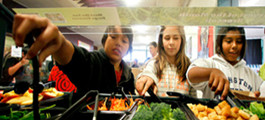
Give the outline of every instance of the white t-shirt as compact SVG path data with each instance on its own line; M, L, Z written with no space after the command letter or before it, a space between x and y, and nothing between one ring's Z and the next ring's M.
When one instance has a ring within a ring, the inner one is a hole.
M233 66L229 63L222 57L218 55L215 55L210 58L206 59L199 59L195 61L190 65L186 75L189 82L195 89L200 90L203 92L203 98L214 98L214 93L210 88L208 85L208 81L199 83L191 83L188 77L188 73L190 69L197 66L197 67L216 68L222 71L228 79L230 83L230 89L232 90L249 91L253 92L255 91L259 91L261 92L261 96L265 96L265 82L253 71L248 66L247 68L246 63L243 59Z

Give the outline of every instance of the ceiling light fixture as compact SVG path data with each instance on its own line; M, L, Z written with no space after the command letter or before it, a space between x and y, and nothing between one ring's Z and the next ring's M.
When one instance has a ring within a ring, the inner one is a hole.
M124 0L126 6L129 7L134 7L139 5L140 0Z

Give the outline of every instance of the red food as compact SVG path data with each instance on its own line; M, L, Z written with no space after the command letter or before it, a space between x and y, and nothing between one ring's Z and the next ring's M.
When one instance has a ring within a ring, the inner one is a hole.
M29 88L28 91L29 93L33 93L33 89L31 88Z
M48 92L43 92L42 96L43 94L43 99L49 99L57 97L57 94L56 93Z
M18 97L20 96L18 95L11 95L13 96L5 97L0 101L1 103L5 103L11 99Z
M0 91L0 98L1 100L3 96L3 92L5 91L1 90Z

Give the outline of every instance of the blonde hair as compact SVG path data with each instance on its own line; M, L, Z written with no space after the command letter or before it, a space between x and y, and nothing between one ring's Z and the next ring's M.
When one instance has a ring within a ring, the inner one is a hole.
M175 67L177 67L176 73L178 74L181 79L179 80L181 81L186 80L186 75L185 75L188 68L191 62L190 61L188 57L186 56L185 51L186 38L185 36L184 27L182 26L176 26L177 30L178 30L181 37L181 42L180 49L175 57L176 58L174 64ZM157 70L157 76L160 80L162 75L163 70L165 67L167 62L166 55L165 51L163 47L163 33L167 26L162 26L161 30L160 31L159 39L158 44L158 56L154 59L156 59L155 64L155 66Z

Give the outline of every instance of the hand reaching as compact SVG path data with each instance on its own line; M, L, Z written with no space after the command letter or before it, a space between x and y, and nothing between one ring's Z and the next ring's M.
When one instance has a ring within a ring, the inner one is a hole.
M35 39L34 43L31 46L29 50L26 55L26 58L29 59L33 58L33 57L38 55L39 59L39 62L40 66L41 66L46 57L50 55L55 55L55 58L59 58L57 56L65 56L62 54L65 50L61 49L65 46L66 41L64 37L59 31L57 27L53 24L46 18L39 17L35 15L30 15L16 14L14 18L13 27L13 39L14 39L17 46L23 46L23 44L27 35L28 34L33 31L38 30L40 31L40 34L36 35L34 35ZM66 60L62 57L62 58L58 60ZM70 59L65 59L68 60Z
M21 66L29 64L29 60L24 57L23 57L21 61L19 62L23 65Z
M210 74L209 81L209 86L213 92L214 90L215 92L215 94L221 94L221 100L224 100L226 96L227 96L230 89L230 84L223 72L218 69L213 69Z
M147 76L141 76L136 82L136 90L138 91L139 95L145 95L145 94L149 88L149 87L153 87L153 92L156 94L158 90L157 87L154 82L153 79Z

